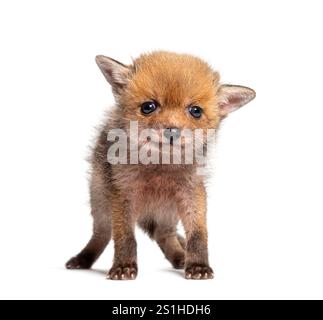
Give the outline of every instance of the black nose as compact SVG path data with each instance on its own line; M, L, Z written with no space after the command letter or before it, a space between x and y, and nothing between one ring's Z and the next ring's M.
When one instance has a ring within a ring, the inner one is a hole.
M164 131L164 137L169 140L170 140L170 144L173 144L173 141L175 141L179 138L181 133L180 130L181 129L175 128L166 128Z

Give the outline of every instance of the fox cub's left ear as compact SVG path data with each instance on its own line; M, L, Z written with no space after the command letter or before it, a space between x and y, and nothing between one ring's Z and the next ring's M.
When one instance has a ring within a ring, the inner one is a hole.
M219 98L219 107L221 115L224 116L228 115L231 112L236 110L242 106L246 104L255 98L256 92L252 89L247 87L235 85L229 85L225 84L220 86L217 93Z

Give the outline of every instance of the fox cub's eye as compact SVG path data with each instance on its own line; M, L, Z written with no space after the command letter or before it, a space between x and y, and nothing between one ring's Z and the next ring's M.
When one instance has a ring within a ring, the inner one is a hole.
M202 108L198 106L191 106L187 108L189 109L188 110L193 117L196 118L200 118L202 116L202 112L203 112Z
M143 114L147 115L153 112L157 109L157 103L153 101L146 101L148 102L144 102L141 106L141 110Z

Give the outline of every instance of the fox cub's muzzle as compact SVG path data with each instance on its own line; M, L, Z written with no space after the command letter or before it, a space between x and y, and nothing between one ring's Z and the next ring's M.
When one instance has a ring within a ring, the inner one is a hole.
M178 140L181 134L181 130L177 128L168 128L164 130L164 137L168 140L169 140L171 145L172 145L174 141Z

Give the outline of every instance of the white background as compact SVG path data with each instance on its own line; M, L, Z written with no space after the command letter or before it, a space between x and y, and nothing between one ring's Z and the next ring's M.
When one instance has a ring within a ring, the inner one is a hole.
M144 1L1 1L0 8L0 163L0 298L17 298L167 299L246 299L323 298L323 207L322 203L323 177L322 126L323 116L322 93L322 34L323 26L321 1ZM92 234L88 202L87 163L88 147L95 134L94 127L100 123L104 110L113 104L112 92L94 62L95 54L105 54L126 63L139 54L154 49L162 49L199 55L220 71L223 81L253 87L257 93L257 99L233 114L222 125L215 154L214 177L210 180L208 214L210 260L215 270L215 279L211 281L185 281L182 272L173 271L155 244L138 231L139 275L137 281L117 282L105 280L105 273L112 264L112 243L91 271L68 271L64 269L65 261L80 250Z

